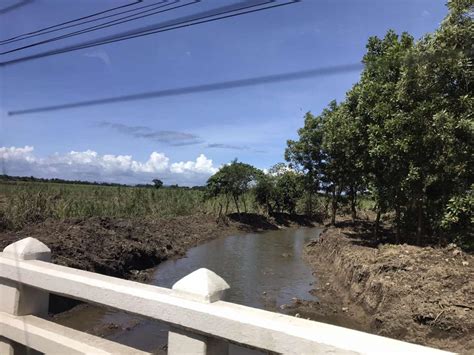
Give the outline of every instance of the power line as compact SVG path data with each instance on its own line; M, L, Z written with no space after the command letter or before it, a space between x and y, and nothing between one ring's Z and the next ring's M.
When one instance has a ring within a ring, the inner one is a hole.
M251 7L259 6L268 3L276 1L277 0L266 0L266 2L261 2L264 0L260 0L260 3L255 4L255 0L248 0L237 4L247 3L251 3L251 5L242 7L235 9L236 4L226 6L211 10L208 10L197 14L185 16L177 19L171 20L157 24L144 27L134 30L132 30L90 41L77 45L69 46L59 50L53 50L35 55L25 57L25 59L34 59L54 54L58 54L79 49L88 48L105 43L109 41L122 38L125 39L129 36L153 30L154 29L168 27L172 25L178 24L184 20L190 18L192 19L183 22L189 22L196 19L196 15L201 15L211 13L211 15L197 18L198 19L215 16L222 13L235 11ZM224 11L220 13L214 12L217 10L221 10L224 9ZM189 5L188 3L177 7L181 7ZM200 0L194 0L194 3L202 1ZM0 63L0 65L6 64L8 63ZM22 61L23 57L18 59ZM5 53L0 53L1 54L7 54Z
M129 10L124 11L109 15L100 17L85 21L77 23L70 24L66 26L52 29L47 31L42 31L42 32L15 39L11 39L0 41L0 45L5 45L16 42L35 37L40 36L59 31L65 30L70 28L84 25L89 23L98 21L124 14L137 11L145 8L154 7L158 5L168 1L169 0L161 0L160 2L146 5ZM138 14L134 14L125 17L114 20L115 21L121 20L121 19L137 15ZM138 13L142 13L154 10L154 8ZM174 0L175 3L181 0Z
M256 85L261 84L266 84L305 79L313 77L336 74L361 70L364 66L360 63L319 68L307 70L278 74L228 81L170 89L127 95L69 103L18 110L9 111L7 115L11 116L53 111L89 106L122 102L164 97L183 95L196 93L223 90Z
M88 46L93 43L98 43L112 39L119 38L138 33L146 32L158 28L168 27L172 25L178 24L184 20L190 18L192 19L184 22L188 22L195 19L196 15L199 15L211 13L208 17L219 15L219 13L215 13L216 10L224 9L224 12L233 11L239 10L247 7L243 7L235 9L236 4L221 7L216 9L210 10L193 15L186 16L159 24L152 25L140 28L140 29L124 32L99 39L83 43L78 45L74 45L66 48L73 48L77 47ZM260 3L255 4L255 0L246 0L237 4L247 3L251 3L251 7L259 6L263 4L273 2L277 0L265 0L267 2L262 2L263 0L260 0ZM193 3L200 2L200 0L194 0ZM9 52L0 53L1 54L6 54ZM182 5L180 6L185 6L190 4ZM233 10L228 10L230 8ZM54 52L55 50L51 51Z
M106 28L150 16L165 12L197 3L200 0L194 0L194 2L164 10L156 11L150 14L140 16L130 19L132 17L144 13L165 7L178 3L181 0L174 0L173 2L165 4L160 6L155 6L158 4L153 4L154 8L143 11L136 14L130 15L101 24L90 27L67 34L56 37L24 46L20 47L0 53L0 55L3 55L23 50L37 46L57 41L63 39ZM158 5L163 3L162 0ZM129 18L128 21L123 19Z
M76 22L85 19L109 12L119 9L135 5L136 4L143 2L143 0L137 0L134 2L129 4L123 5L92 14L86 16L71 20L58 24L30 32L15 36L8 39L1 41L7 41L11 40L16 39L23 36L34 34L47 30L64 25ZM31 0L26 0L22 2L29 2L33 0Z
M302 0L292 0L288 2L274 5L252 10L244 11L235 14L225 15L225 13L238 11L275 2L277 0L266 0L268 1L223 11L219 13L214 13L185 21L182 20L194 16L186 16L179 19L184 24L170 22L172 24L163 25L163 24L147 26L136 30L129 31L116 35L106 37L96 40L87 42L77 45L65 47L61 49L48 51L7 61L0 63L0 66L5 66L64 53L97 46L145 36L153 34L196 25L256 12L293 4ZM213 10L208 10L197 15L209 14ZM227 9L235 6L235 5L221 7L217 9ZM174 26L176 27L161 29L160 28ZM248 3L252 1L245 1L242 3ZM221 17L207 19L215 16ZM192 22L203 19L202 21Z

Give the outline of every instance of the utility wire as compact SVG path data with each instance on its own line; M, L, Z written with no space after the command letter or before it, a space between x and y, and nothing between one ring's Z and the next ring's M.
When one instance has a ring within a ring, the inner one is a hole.
M164 10L156 11L150 14L140 16L133 18L129 18L135 16L178 3L181 0L173 0L173 2L167 3L163 5L157 6L157 4L153 4L154 8L142 11L136 14L130 15L101 24L90 27L70 33L49 39L13 49L4 52L0 52L0 55L3 55L23 50L37 46L57 41L63 39L106 28L150 16L165 12L197 3L200 0L194 0L194 2L183 5L178 6ZM165 1L162 1L158 4L161 4Z
M140 28L140 29L124 32L100 39L89 42L84 42L87 43L99 42L110 38L116 38L124 36L130 34L138 33L153 29L157 26L156 24L149 26ZM210 12L215 12L216 9L213 9L193 15L190 15L158 24L158 28L168 27L169 26L178 23L184 19L196 17L196 15L206 14ZM0 55L8 54L17 50L25 49L37 45L37 44L31 44L31 45L16 49L1 53ZM243 2L251 3L251 6L259 6L263 4L262 0L259 3L254 0L248 0ZM225 9L228 11L227 9L230 8L234 10L235 5L225 6L217 9ZM202 1L200 0L194 0L193 4ZM266 3L268 3L276 0L266 0ZM182 5L177 7L189 6L190 4ZM38 44L47 43L49 41L45 41ZM214 13L213 16L218 15L218 13ZM171 24L167 26L166 23ZM103 27L110 27L110 25ZM147 15L141 16L146 17ZM241 4L241 2L237 4Z
M5 66L19 63L41 58L60 54L78 50L121 41L145 36L153 34L196 25L238 16L246 14L270 9L293 4L301 0L292 0L289 2L274 5L252 10L245 11L229 15L225 15L225 13L237 11L270 3L273 3L277 0L268 0L264 3L261 3L230 10L190 19L191 20L184 21L184 24L177 23L173 24L147 26L137 30L125 32L118 35L109 36L101 39L87 42L78 45L70 46L57 50L48 51L37 54L1 62L0 66ZM199 15L210 13L212 11L206 11ZM176 27L161 29L160 28L174 26ZM225 6L218 9L229 8L229 6ZM208 19L210 17L214 17L215 16L220 16L220 17ZM192 21L203 19L202 21L192 22ZM193 16L187 16L183 18L188 18Z
M235 88L251 86L261 84L266 84L305 79L312 77L337 74L362 70L363 66L361 63L318 68L308 70L262 76L243 79L191 86L127 95L91 100L74 102L63 104L9 111L8 116L22 115L43 112L54 111L81 107L146 99L174 96L203 92L216 91Z
M15 39L11 39L0 41L0 45L5 45L16 42L35 37L40 36L59 31L65 30L70 28L84 25L89 23L98 21L113 17L124 14L137 11L145 8L154 7L158 5L168 1L169 0L161 0L160 2L146 5L129 10L124 11L109 15L96 18L78 23L70 24L66 26L57 28L42 32ZM141 13L131 15L115 20L116 21L139 14L144 12L139 12ZM145 12L154 10L154 8L149 10L143 11ZM181 0L175 0L176 2Z
M3 40L2 41L2 42L11 40L16 39L21 37L38 33L57 27L68 24L72 23L85 19L97 16L98 15L117 10L123 8L135 5L136 4L143 2L143 0L136 0L135 2L128 4L112 8L99 12L82 17L51 26L30 32L19 35Z

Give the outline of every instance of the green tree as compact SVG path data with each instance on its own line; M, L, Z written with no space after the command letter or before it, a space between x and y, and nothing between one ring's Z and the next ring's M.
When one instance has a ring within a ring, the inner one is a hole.
M357 96L357 106L352 111L359 120L359 130L365 134L365 142L361 145L364 150L363 155L363 169L367 175L367 179L377 206L377 215L374 228L374 235L378 235L380 217L382 213L392 209L396 209L397 219L397 236L399 236L400 224L401 204L404 199L403 186L403 181L407 174L409 162L406 150L411 143L407 138L410 128L401 118L399 101L394 97L407 52L413 47L413 38L405 32L400 36L389 30L383 39L376 37L370 37L367 46L367 52L362 60L365 66L358 84L350 95Z
M474 185L472 185L470 190L467 193L460 196L454 196L449 200L444 212L443 218L441 222L441 227L448 235L452 237L452 240L469 250L474 250Z
M338 105L333 101L318 117L307 112L304 125L298 132L298 140L289 140L284 159L304 175L305 190L313 193L323 189L332 195L332 222L334 223L340 195L344 193L350 197L352 213L355 220L357 194L369 189L376 203L377 216L374 225L374 233L377 237L381 213L395 211L396 240L400 240L401 232L415 236L419 244L423 238L437 236L441 239L461 240L464 245L474 245L472 230L469 226L473 214L472 189L474 178L474 154L473 85L474 81L472 40L474 33L472 17L474 5L473 0L449 0L449 14L434 33L426 36L417 42L407 33L399 35L390 30L383 38L369 37L366 53L363 58L364 67L359 82L348 92L344 101Z
M322 148L323 134L323 119L319 116L314 116L311 112L307 112L304 118L304 126L298 130L299 140L288 140L285 152L285 160L290 163L290 167L302 173L304 189L308 194L308 200L307 212L312 215L313 212L312 197L316 194L321 186L323 175L323 171L326 157Z
M276 191L275 196L276 204L280 212L286 211L291 214L295 214L297 204L302 194L301 183L301 176L295 172L291 170L287 170L280 175L276 177Z
M155 188L158 189L162 187L163 185L163 181L162 181L159 179L153 179L152 181L154 185Z
M295 213L297 204L302 195L301 180L302 176L283 163L278 163L271 168L267 174L262 174L258 177L254 192L255 190L255 199L258 204L264 207L269 215L275 212L283 212L285 211L291 214Z
M360 128L357 123L357 117L353 116L349 106L345 103L338 106L334 100L323 113L324 126L323 147L327 158L324 170L324 177L327 183L327 187L332 195L332 204L331 223L335 225L335 220L341 193L344 192L349 196L351 209L352 219L356 220L356 207L358 191L364 189L363 160L363 139L361 139L361 133Z
M472 19L473 5L472 1L457 0L448 2L449 12L438 30L419 41L409 56L398 89L398 100L403 104L405 116L420 127L418 137L420 152L414 152L413 158L414 171L410 176L408 187L412 192L424 195L421 215L428 221L431 233L440 233L440 221L444 219L442 215L453 196L465 195L473 181L474 162L473 137L473 124L472 115L474 103L473 99L472 40L474 33ZM418 228L418 240L423 231Z
M254 190L255 198L255 202L259 205L263 207L268 215L272 215L274 211L275 207L275 198L276 192L275 181L275 177L268 174L260 174L257 179L257 182Z
M256 182L257 178L261 173L258 169L248 164L238 162L236 159L229 164L222 167L222 168L207 180L207 196L212 197L224 196L225 200L225 214L227 214L230 201L232 200L235 204L237 211L240 216L239 200ZM221 204L219 215L220 217L222 210L222 206ZM245 200L242 200L244 204L244 208L246 209Z

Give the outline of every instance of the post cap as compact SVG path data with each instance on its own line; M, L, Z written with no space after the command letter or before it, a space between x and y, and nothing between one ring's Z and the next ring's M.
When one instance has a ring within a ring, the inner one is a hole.
M29 260L35 260L50 261L51 257L51 251L45 244L40 241L32 237L28 237L11 244L4 248L3 252L4 256L16 259Z
M214 272L205 268L200 268L176 282L172 287L173 290L178 291L181 295L190 299L210 303L217 301L223 298L224 291L230 288L226 281Z

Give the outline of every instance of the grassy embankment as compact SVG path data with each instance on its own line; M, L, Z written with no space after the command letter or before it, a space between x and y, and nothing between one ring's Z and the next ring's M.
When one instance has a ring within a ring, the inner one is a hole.
M53 262L63 265L120 277L130 277L139 270L150 268L171 257L184 254L190 247L214 238L235 233L260 231L277 228L281 225L311 225L309 220L301 216L280 215L270 219L263 216L255 206L252 193L245 194L247 214L237 215L235 206L229 205L229 217L225 223L216 223L219 210L219 199L205 199L205 191L197 189L104 186L46 182L0 182L0 250L9 244L26 237L32 237L40 240L51 248Z
M29 224L41 222L47 219L62 220L73 218L107 217L120 218L167 218L200 214L218 214L218 200L205 200L204 191L191 189L177 188L163 188L159 189L138 187L124 187L38 182L0 182L0 229L18 230ZM257 213L261 212L255 207L252 194L245 195L247 212ZM235 206L229 205L229 213L236 212Z

